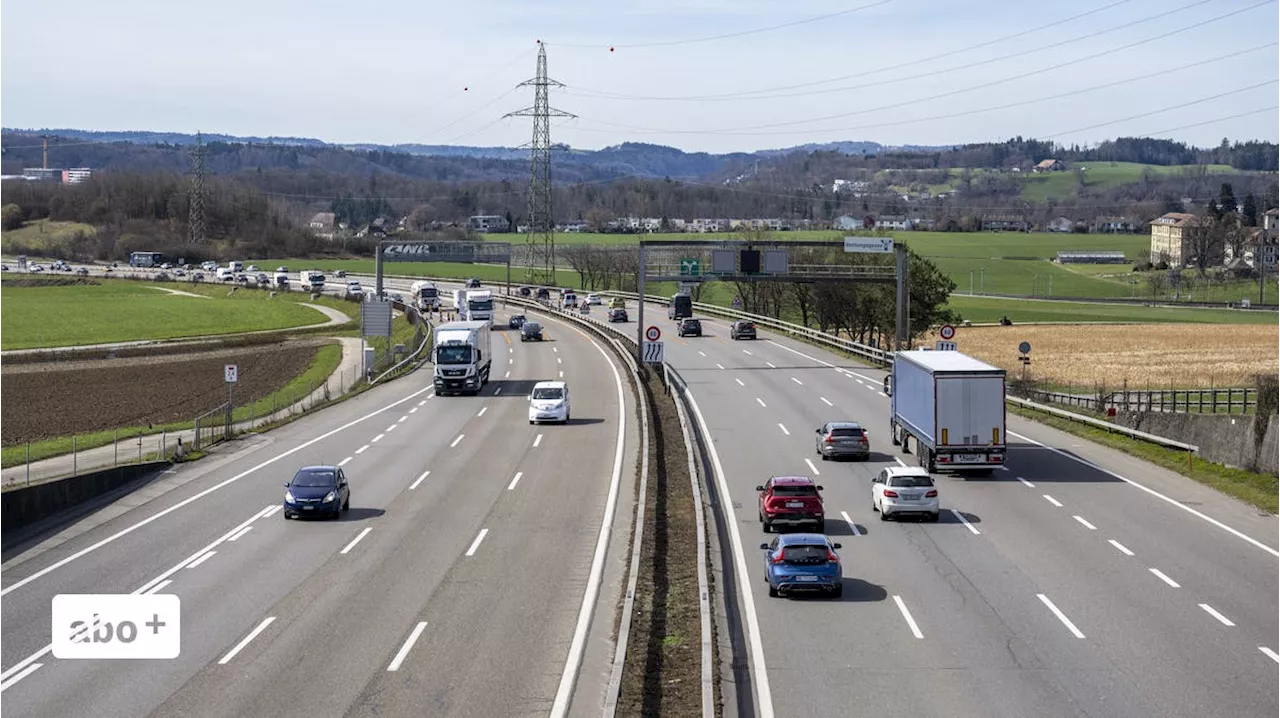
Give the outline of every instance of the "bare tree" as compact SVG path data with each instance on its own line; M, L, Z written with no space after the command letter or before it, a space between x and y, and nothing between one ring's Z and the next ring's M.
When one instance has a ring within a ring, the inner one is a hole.
M1233 215L1225 215L1219 219L1206 214L1197 218L1183 230L1190 232L1188 245L1193 255L1193 262L1200 275L1205 276L1208 268L1221 264L1224 249L1228 235L1234 222Z
M1167 284L1167 277L1164 271L1154 271L1147 274L1146 279L1153 299L1158 299L1164 294Z

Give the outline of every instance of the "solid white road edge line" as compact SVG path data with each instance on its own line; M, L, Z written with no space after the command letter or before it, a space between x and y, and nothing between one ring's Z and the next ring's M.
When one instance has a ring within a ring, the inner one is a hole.
M1083 639L1085 636L1066 616L1063 612L1059 610L1045 594L1036 594L1037 596L1071 632L1077 638Z
M1109 543L1120 551L1128 556L1134 556L1135 554L1125 546L1121 544L1117 541L1113 539L1109 539Z
M1044 494L1043 497L1052 504L1057 507L1062 507L1063 505L1058 501L1048 494Z
M847 375L851 378L858 377L874 383L880 381L872 378L835 365L781 344L774 340L768 340L771 344L797 355L800 356Z
M976 535L980 535L979 530L974 527L965 517L962 513L955 509L949 509L956 518L965 525L972 534Z
M422 474L410 485L409 490L413 490L417 488L419 484L429 476L431 472L429 469Z
M40 663L35 663L26 666L16 675L0 683L0 692L2 692L37 670L44 665Z
M176 504L113 534L22 579L0 590L0 598L98 549L210 494L278 461L414 398L431 388L427 387L398 400L277 455L190 497Z
M209 551L186 566L187 569L194 569L213 557L218 552L214 551Z
M820 475L820 473L818 469L810 459L806 457L805 461L811 471L815 476Z
M1090 530L1097 530L1096 527L1082 517L1078 515L1073 515L1074 519Z
M146 595L151 595L158 594L165 588L172 584L172 580L166 580L157 584L146 592Z
M1180 588L1181 586L1156 568L1152 567L1148 570L1157 577L1173 588Z
M243 638L240 642L218 661L218 665L224 665L228 663L252 641L256 637L271 624L276 619L273 615L263 620L256 628Z
M847 512L842 511L840 516L844 519L854 536L861 536L862 534L856 524L851 518Z
M489 531L489 528L482 528L464 555L470 557L474 555L483 540Z
M1199 606L1208 613L1226 626L1229 627L1235 627L1234 623L1222 614L1217 611L1209 605L1204 603L1199 604Z
M615 361L599 343L575 327L578 332L603 356L614 376L618 406L618 424L615 442L615 454L609 489L587 583L570 647L550 715L554 718L561 718L567 714L572 691L583 659L588 631L601 583L605 559L613 524L620 484L625 446L627 409L622 378Z
M387 668L387 672L394 672L398 670L401 665L427 625L427 621L422 621L416 625Z
M914 637L918 639L923 639L923 635L905 604L899 595L893 595L893 599L907 623Z
M1023 440L1083 464L1118 479L1147 493L1169 503L1230 533L1266 551L1275 557L1280 559L1280 551L1269 546L1220 521L1209 516L1174 499L1126 477L1097 465L1087 460L1013 432L1007 432L1007 434Z
M366 527L348 544L339 552L343 555L348 554L372 529L371 527Z
M756 686L758 718L773 718L774 714L771 693L757 613L751 588L754 584L749 575L743 550L742 541L737 520L730 505L725 511L724 519L729 531L734 559L734 568L745 609L752 677ZM710 452L722 506L731 496L723 468L713 441L706 444ZM685 391L704 436L708 438L712 436L692 391Z
M507 488L508 491L514 490L519 481L522 476L522 472L517 472L512 480L509 484Z

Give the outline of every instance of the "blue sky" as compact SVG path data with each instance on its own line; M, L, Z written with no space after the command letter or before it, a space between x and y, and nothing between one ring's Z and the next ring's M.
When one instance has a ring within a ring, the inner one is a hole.
M1277 0L987 0L961 3L941 0L636 0L535 2L528 0L417 1L227 0L216 5L132 0L43 0L5 3L0 21L0 123L7 127L69 127L306 136L333 142L419 143L516 146L529 141L530 120L501 116L532 104L532 90L513 87L534 74L537 40L547 42L550 75L568 87L552 92L552 105L579 117L553 123L553 140L587 149L636 140L716 153L841 140L870 140L890 144L937 144L997 140L1020 134L1082 145L1121 135L1157 135L1207 146L1224 138L1278 140L1280 15ZM1098 11L1034 33L1027 31L1092 11Z

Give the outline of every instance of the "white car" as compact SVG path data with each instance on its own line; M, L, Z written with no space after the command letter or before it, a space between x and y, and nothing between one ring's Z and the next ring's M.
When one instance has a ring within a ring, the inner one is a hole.
M599 294L592 293L587 296L586 300L588 304L593 305L603 305L603 297Z
M880 513L881 520L888 520L890 516L905 514L922 515L935 522L939 516L938 491L929 473L923 467L886 467L872 481L872 509Z
M547 381L536 383L529 397L529 423L533 424L543 421L555 421L568 424L571 415L569 390L566 381Z
M352 280L347 283L347 292L351 294L362 294L363 291L359 282Z

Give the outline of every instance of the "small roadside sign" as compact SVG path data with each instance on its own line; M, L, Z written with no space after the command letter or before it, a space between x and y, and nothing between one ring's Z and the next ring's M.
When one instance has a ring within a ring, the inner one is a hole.
M643 343L642 352L643 363L650 364L660 364L664 362L664 343L659 341L647 341Z
M226 383L236 383L238 380L238 365L233 364L224 365L224 375Z
M948 341L954 338L955 334L955 327L951 325L943 325L940 330L940 337L944 340Z
M947 341L937 341L935 345L935 350L940 351L957 351L957 345L955 342Z
M894 239L882 237L865 237L845 236L844 241L844 252L849 253L892 253L894 249Z
M649 342L657 342L660 338L661 332L658 326L650 326L646 328L645 337Z
M1023 340L1019 345L1018 349L1021 354L1029 354L1032 348L1029 342Z

